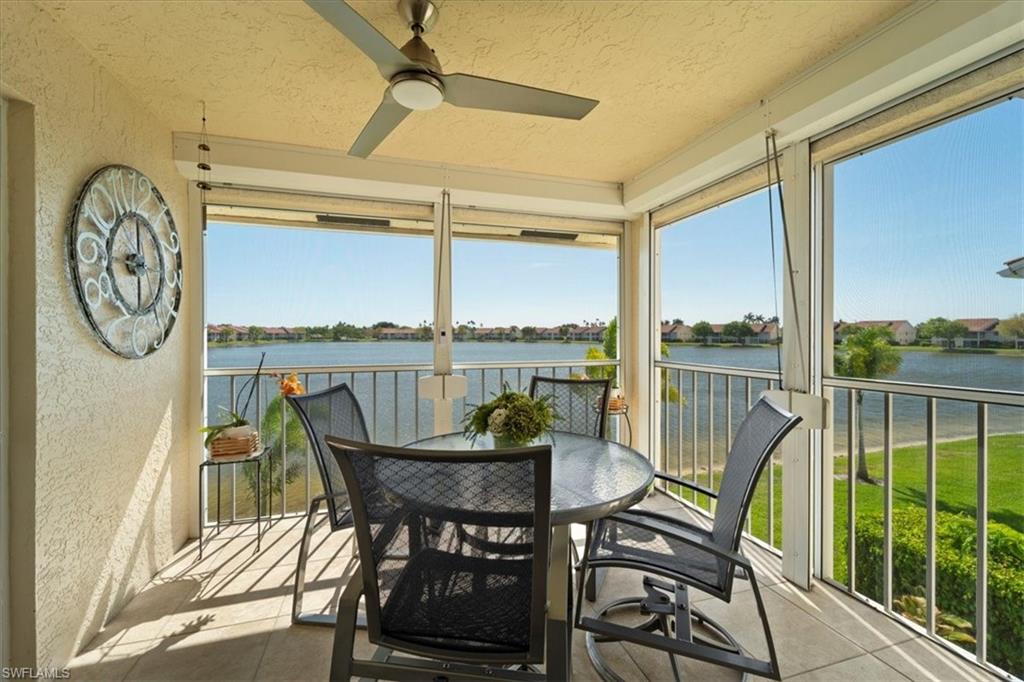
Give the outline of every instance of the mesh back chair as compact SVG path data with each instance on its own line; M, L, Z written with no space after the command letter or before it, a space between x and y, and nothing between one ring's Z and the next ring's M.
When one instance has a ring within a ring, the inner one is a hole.
M550 378L534 375L531 379L529 393L531 398L550 396L555 415L554 430L563 431L602 438L606 435L606 420L611 381L607 379L592 379ZM593 602L596 598L598 587L598 575L592 571L588 574L578 573L578 576L586 575L586 600ZM574 563L579 564L578 550L574 541L571 545Z
M330 679L347 681L351 675L385 679L496 679L512 673L501 666L536 663L543 661L550 524L551 446L471 452L408 449L367 444L329 437L327 441L336 458L349 489L361 562L340 598ZM353 646L359 597L365 597L368 639L381 648L372 660L353 660ZM502 537L486 543L465 541L468 528L476 538ZM517 677L541 679L537 673L522 671ZM393 650L424 657L395 656Z
M369 436L361 408L355 395L347 384L343 383L319 392L298 396L286 396L286 400L298 416L305 430L317 466L324 493L312 499L308 512L303 536L300 544L293 597L292 618L293 623L333 626L336 618L329 614L303 614L301 611L309 546L313 533L324 521L318 517L320 506L326 503L327 511L326 518L332 532L352 527L353 521L343 476L325 441L326 435L334 435L357 441L369 441Z
M576 613L576 626L588 631L587 648L592 661L605 677L613 675L594 645L595 641L622 640L668 652L677 680L675 654L779 680L780 676L774 645L756 578L748 560L739 551L743 525L760 475L777 445L801 419L763 398L754 405L741 424L728 455L718 494L689 481L657 471L657 478L697 491L717 500L712 528L707 530L677 518L658 513L632 509L595 522L588 527L587 553L582 567L617 567L634 569L671 579L671 583L645 575L643 584L646 595L616 600L598 610L596 618L582 617L579 608ZM741 648L729 631L690 605L688 590L691 586L728 603L731 599L734 574L739 567L750 581L770 655L767 661L754 658ZM637 627L628 627L603 619L610 611L638 605L649 618Z
M606 414L611 382L607 379L564 379L533 376L530 383L529 394L532 399L550 395L556 417L553 429L601 438L605 438Z

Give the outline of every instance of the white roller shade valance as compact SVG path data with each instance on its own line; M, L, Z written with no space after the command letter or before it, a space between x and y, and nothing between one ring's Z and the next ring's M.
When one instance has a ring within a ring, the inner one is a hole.
M675 201L665 205L653 211L651 217L653 226L657 228L670 224L767 186L768 179L764 161L757 164ZM784 154L779 155L779 166L783 164ZM774 181L774 164L773 162L772 176Z
M1024 87L1024 51L1017 51L985 66L979 68L819 139L811 145L812 163L836 161L850 154L897 137L995 98L1009 94Z
M215 222L303 227L357 231L415 234L430 234L433 230L433 205L427 204L396 202L296 193L266 191L228 187L215 187L206 193L206 221Z

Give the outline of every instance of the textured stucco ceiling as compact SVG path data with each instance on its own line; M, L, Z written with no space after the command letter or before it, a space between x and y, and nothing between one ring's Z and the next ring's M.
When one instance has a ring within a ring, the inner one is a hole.
M458 71L574 93L602 101L586 119L577 122L450 107L412 114L375 152L383 156L609 181L625 181L766 95L819 60L845 46L907 5L901 0L807 2L503 1L441 0L440 22L427 37L447 73ZM385 84L372 63L301 1L234 2L213 0L164 2L44 1L40 5L175 130L194 131L199 127L199 100L206 99L211 134L346 150L380 101ZM351 3L393 42L400 45L410 36L390 1Z

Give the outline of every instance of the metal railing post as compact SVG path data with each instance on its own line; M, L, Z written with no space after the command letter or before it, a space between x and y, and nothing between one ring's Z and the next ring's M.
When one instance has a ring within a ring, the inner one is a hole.
M976 602L975 621L976 643L976 654L978 662L983 665L987 663L987 558L988 478L988 408L984 403L977 403L977 463L976 486L977 491L976 514L977 531L976 550L977 569L975 598Z
M856 462L857 452L855 443L857 436L857 402L859 393L857 389L850 389L848 398L847 413L847 452L848 456L847 471L847 485L848 489L847 502L847 578L848 588L851 592L855 591L856 577L856 520L855 516L856 504Z
M926 494L926 616L926 632L930 636L935 634L936 586L935 561L936 535L936 441L937 433L936 398L928 398L926 411L927 431Z

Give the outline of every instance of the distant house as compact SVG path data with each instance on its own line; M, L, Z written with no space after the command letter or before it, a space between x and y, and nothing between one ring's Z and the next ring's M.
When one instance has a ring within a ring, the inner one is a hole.
M498 340L498 341L515 339L519 337L518 327L512 327L497 327L490 329L485 338L489 340Z
M303 338L303 332L294 329L281 326L279 327L263 327L262 330L264 338L270 340L284 341L291 340L298 340Z
M711 324L712 333L708 337L705 342L708 343L720 343L724 342L743 343L762 343L760 344L773 343L779 339L779 328L778 323L750 323L753 333L750 337L740 338L729 336L724 336L724 329L727 324Z
M384 327L376 330L376 335L378 339L386 341L401 340L414 340L418 338L419 334L419 329L408 327Z
M892 335L895 342L899 345L908 345L914 343L917 338L917 329L908 320L872 320L852 322L844 322L840 320L834 324L834 339L836 343L842 342L843 329L850 326L861 328L883 327L888 329Z
M966 318L955 320L968 328L967 334L961 339L956 339L956 346L961 347L979 347L983 345L998 344L1003 340L997 329L1000 320L996 318Z
M688 341L693 339L693 332L690 326L683 324L661 324L661 341L666 342L673 342Z
M596 342L603 340L606 327L602 325L591 325L589 326L578 326L570 330L570 338L577 340Z
M779 337L779 328L777 323L756 323L751 325L754 331L754 335L753 340L757 343L771 343L777 341Z
M248 328L236 325L225 324L221 325L207 325L207 341L220 341L224 342L231 341L248 340Z
M561 339L560 327L542 327L537 329L537 338L544 340L557 340Z

